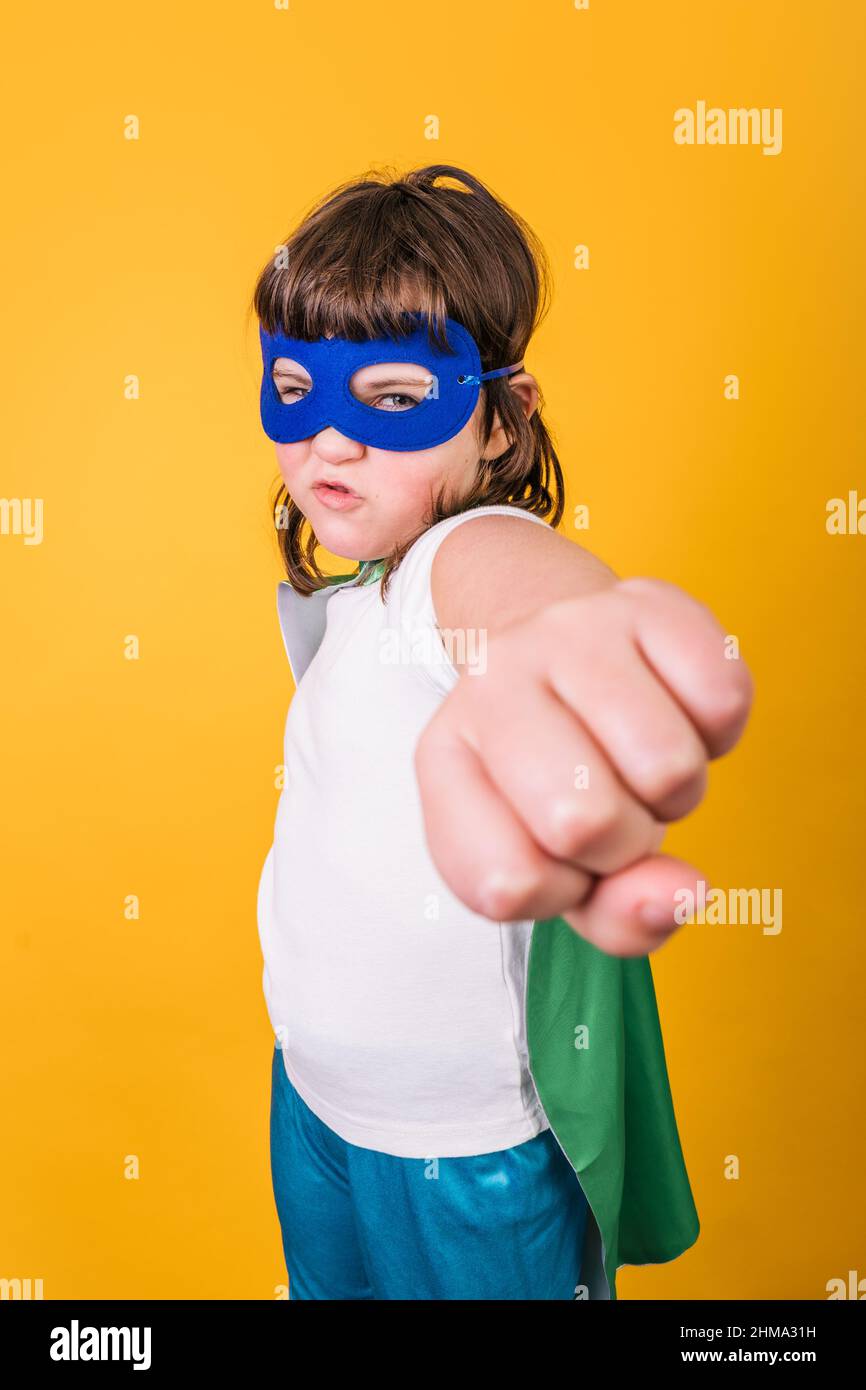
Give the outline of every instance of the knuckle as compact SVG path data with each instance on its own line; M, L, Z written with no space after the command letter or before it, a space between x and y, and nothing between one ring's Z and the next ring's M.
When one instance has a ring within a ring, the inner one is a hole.
M713 704L710 714L710 720L715 730L720 732L743 721L750 711L754 696L754 687L751 674L745 665L740 664L727 674L727 678L714 693Z
M655 577L641 576L622 580L617 587L639 600L647 600L653 605L663 604L669 619L675 623L685 619L694 622L718 635L722 630L714 613L707 604L675 583Z
M537 620L533 629L533 638L543 651L556 653L571 650L576 638L576 626L574 608L574 600L559 600L545 606L537 615Z
M666 581L650 576L632 576L618 582L618 588L627 592L655 594L671 591L675 587Z
M572 798L556 800L548 807L542 832L543 841L549 852L558 857L569 857L581 848L606 838L614 832L620 820L619 808L615 800L595 795L584 802L577 802Z
M608 614L611 607L617 606L616 590L612 588L599 592L591 592L558 599L546 605L538 615L537 624L548 628L551 632L572 643L577 632L591 634L606 621L602 613Z
M679 745L662 754L657 751L653 759L642 768L639 779L641 795L652 804L662 802L681 792L695 782L703 779L706 767L706 756L696 747Z
M669 601L681 598L691 598L674 584L665 580L649 576L634 576L621 581L617 584L615 592L622 594L634 600L648 600L652 602Z
M519 869L512 865L508 867L491 867L482 876L476 890L477 910L488 917L515 920L527 915L529 902L537 896L542 885L539 872L528 868Z

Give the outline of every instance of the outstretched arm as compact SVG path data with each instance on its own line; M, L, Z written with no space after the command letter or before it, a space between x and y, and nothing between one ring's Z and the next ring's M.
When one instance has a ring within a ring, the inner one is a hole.
M705 607L665 581L618 578L590 553L551 530L502 514L480 516L452 529L438 548L430 574L434 607L446 647L452 633L484 639L455 643L452 658L462 677L431 720L417 744L415 762L431 856L451 890L474 910L497 921L560 916L608 953L628 956L650 953L676 929L674 892L695 887L700 874L681 861L657 854L666 824L695 809L706 789L707 762L734 747L745 725L752 700L752 680L743 661L726 659L724 632Z

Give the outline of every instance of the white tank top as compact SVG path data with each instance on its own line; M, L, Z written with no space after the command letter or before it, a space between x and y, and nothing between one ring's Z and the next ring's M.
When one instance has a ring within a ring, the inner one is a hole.
M490 1152L529 1140L548 1126L527 1065L524 988L532 921L496 923L471 911L448 889L429 856L412 756L418 736L459 677L437 632L430 583L433 556L448 531L480 514L505 513L548 524L517 507L497 505L477 508L434 525L412 546L393 576L385 605L377 582L343 584L325 598L326 631L298 683L287 717L284 748L285 780L257 898L267 1008L289 1079L310 1109L348 1143L408 1158L462 1156Z

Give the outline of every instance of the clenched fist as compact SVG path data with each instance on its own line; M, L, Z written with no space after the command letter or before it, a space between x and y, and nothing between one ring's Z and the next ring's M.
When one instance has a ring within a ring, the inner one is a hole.
M699 804L706 787L708 760L726 753L736 743L746 723L752 699L752 680L743 661L726 657L725 634L706 608L672 585L651 579L628 579L597 592L557 601L489 636L484 674L465 672L426 727L416 747L415 761L428 843L433 860L451 890L473 910L496 921L559 917L604 951L621 956L648 954L675 930L674 895L679 888L695 889L701 874L683 862L658 853L666 823L681 818Z

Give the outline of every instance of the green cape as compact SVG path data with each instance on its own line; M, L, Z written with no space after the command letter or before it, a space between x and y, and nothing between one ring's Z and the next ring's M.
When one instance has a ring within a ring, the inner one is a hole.
M590 1298L616 1298L616 1269L623 1264L663 1263L676 1257L695 1242L700 1229L678 1135L649 958L609 956L580 936L560 917L533 922L526 992L526 1020L530 1070L551 1129L576 1172L592 1213L587 1229L581 1278Z

